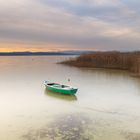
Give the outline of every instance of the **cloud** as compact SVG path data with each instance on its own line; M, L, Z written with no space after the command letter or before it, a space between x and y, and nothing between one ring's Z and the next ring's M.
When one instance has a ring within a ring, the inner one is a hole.
M89 48L93 49L124 50L132 50L139 49L140 40L139 19L139 14L136 9L130 7L130 2L115 0L70 0L39 0L9 0L9 4L2 0L0 0L0 41L19 41L25 43L41 43L58 44L59 48L61 45L67 47L72 46L81 49Z

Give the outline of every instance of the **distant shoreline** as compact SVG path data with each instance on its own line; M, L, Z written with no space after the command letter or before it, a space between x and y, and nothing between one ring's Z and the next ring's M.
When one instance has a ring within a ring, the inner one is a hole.
M0 52L0 56L42 56L55 55L80 55L76 53L71 53L67 52L69 53L65 52Z
M80 67L97 68L113 69L120 70L124 70L128 71L134 76L140 76L140 52L117 52L114 51L110 52L96 52L87 54L83 54L79 56L76 58L68 60L59 63L62 64L63 64L71 66Z

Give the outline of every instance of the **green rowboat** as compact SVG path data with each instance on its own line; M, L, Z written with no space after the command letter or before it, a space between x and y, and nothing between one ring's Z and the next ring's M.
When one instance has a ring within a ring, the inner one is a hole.
M69 86L65 85L62 85L57 83L53 83L46 81L45 80L44 84L48 90L53 92L65 94L69 95L73 95L76 94L76 93L78 89L77 88L73 88Z

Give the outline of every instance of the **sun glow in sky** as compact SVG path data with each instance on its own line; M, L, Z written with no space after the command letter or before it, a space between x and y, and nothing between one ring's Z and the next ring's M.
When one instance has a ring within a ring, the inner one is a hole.
M33 45L21 43L22 44L16 43L1 43L0 46L0 52L22 52L26 51L37 52L42 52L42 50L46 52L53 51L57 51L57 49L55 50L56 49L51 49L51 46L50 49L47 47L41 45L37 46L35 44Z
M52 51L75 50L124 50L122 51L140 50L140 7L140 1L136 0L7 0L9 1L0 0L0 51L4 52L7 51Z
M5 43L0 43L0 52L30 52L28 51L33 52L58 52L62 51L75 50L81 50L81 48L70 46L67 45L67 47L63 46L65 45L53 44L49 44L33 43L23 43L15 42L17 43L9 42L7 43L3 42ZM92 50L89 48L85 48L85 49L83 48L82 50L88 50Z

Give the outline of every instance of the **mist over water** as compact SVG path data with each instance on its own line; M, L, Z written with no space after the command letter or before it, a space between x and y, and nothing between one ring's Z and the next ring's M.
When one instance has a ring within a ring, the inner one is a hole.
M132 77L126 72L122 71L98 69L78 68L61 65L56 63L69 58L69 56L19 56L13 57L0 57L0 130L0 139L5 140L62 140L60 139L69 140L136 140L140 139L140 87L140 79ZM55 94L47 91L42 83L46 80L74 86L80 88L75 96L67 96ZM70 78L70 82L68 82L68 78Z

